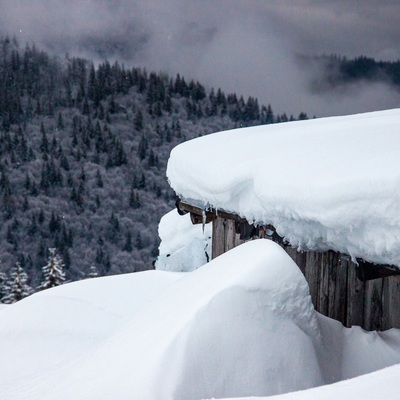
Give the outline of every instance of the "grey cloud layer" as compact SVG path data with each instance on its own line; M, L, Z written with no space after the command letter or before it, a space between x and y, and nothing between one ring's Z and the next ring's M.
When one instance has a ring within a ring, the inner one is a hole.
M197 79L211 86L221 87L227 92L231 91L259 97L262 102L271 103L277 111L295 113L304 110L312 114L322 115L361 111L400 105L399 96L384 85L356 87L344 97L337 94L318 96L307 93L306 76L296 64L294 54L308 54L335 53L353 57L361 54L384 59L400 59L398 22L400 14L400 2L341 0L332 1L302 0L293 1L231 0L207 0L188 2L184 0L158 0L145 2L132 0L0 0L0 29L5 33L15 35L22 43L35 41L38 45L62 55L66 52L100 60L105 57L175 74L179 72L187 77Z

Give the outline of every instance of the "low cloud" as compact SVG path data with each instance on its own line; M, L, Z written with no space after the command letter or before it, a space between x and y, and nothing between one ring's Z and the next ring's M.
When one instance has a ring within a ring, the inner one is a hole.
M398 22L397 17L400 13L400 3L392 1L381 1L377 7L376 1L365 1L362 8L356 0L337 0L329 2L318 0L304 0L272 2L257 0L204 0L200 2L187 2L183 0L157 0L145 2L134 0L2 0L0 7L0 33L15 35L22 45L28 42L62 56L67 52L99 61L105 58L112 60L117 59L128 65L144 66L152 70L183 74L186 78L198 80L210 87L219 87L226 92L255 96L264 104L270 103L277 112L297 115L302 110L311 115L333 115L400 106L400 95L386 84L360 84L351 86L348 90L314 94L309 89L309 75L296 61L296 54L337 54L353 57L362 55L391 60L400 58Z

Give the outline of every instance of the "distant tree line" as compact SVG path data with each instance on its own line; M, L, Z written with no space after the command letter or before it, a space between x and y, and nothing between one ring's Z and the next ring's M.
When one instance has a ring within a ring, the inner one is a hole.
M396 61L377 61L372 58L364 56L360 56L353 59L349 59L345 57L336 55L322 56L304 56L300 58L305 65L314 65L318 66L322 74L316 74L313 84L318 89L328 88L332 88L340 85L344 85L360 81L381 82L387 83L400 90L400 60Z

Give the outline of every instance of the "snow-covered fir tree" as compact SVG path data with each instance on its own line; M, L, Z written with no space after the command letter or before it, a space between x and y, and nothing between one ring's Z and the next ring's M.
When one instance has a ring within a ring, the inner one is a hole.
M99 272L97 267L94 265L93 264L90 268L88 275L89 278L94 278L99 276Z
M8 290L7 281L7 276L5 273L1 272L0 273L0 303L4 302L3 301L3 299L6 295Z
M2 298L2 302L7 304L11 304L16 302L28 296L33 292L32 288L27 284L28 276L19 262L17 261L11 272L9 280L8 279L3 287L5 293Z
M42 290L61 285L65 282L65 278L64 265L62 258L58 254L56 248L49 248L49 252L48 261L46 265L42 268L43 276L43 280L37 289Z

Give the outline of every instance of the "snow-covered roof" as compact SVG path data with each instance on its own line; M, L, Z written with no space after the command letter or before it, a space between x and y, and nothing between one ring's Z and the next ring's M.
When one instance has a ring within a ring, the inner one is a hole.
M224 131L185 142L172 150L167 169L167 175L171 185L178 195L202 205L233 212L255 223L272 224L280 235L284 237L293 245L301 249L324 250L331 249L377 263L400 265L400 109L382 111L341 117L333 117Z

